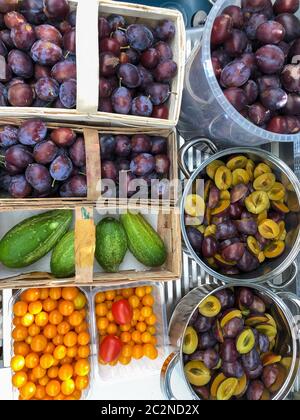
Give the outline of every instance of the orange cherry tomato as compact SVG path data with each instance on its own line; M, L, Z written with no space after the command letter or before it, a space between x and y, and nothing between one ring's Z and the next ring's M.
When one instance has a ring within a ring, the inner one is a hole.
M145 295L146 294L145 287L137 287L135 290L136 297L137 295L139 298L143 298Z
M80 359L75 363L74 370L75 374L78 376L86 376L89 374L90 370L90 365L88 360L84 359Z
M114 323L110 323L107 328L107 334L112 335L117 335L118 332L118 328L116 324Z
M28 355L30 351L30 347L27 343L23 342L15 342L14 345L14 353L15 355L19 355L24 356L24 357Z
M133 346L132 353L132 357L137 360L142 358L144 354L143 353L143 346L139 344L137 344Z
M58 302L56 300L52 299L49 297L50 298L46 298L43 302L43 310L49 313L50 312L57 308L58 304Z
M157 320L157 318L155 314L153 314L149 317L145 319L147 320L145 320L147 324L148 325L152 326L156 324Z
M22 371L25 365L25 360L24 356L20 355L15 355L17 356L13 356L11 360L11 367L14 372Z
M43 307L42 303L39 301L34 301L36 302L31 302L28 306L28 310L30 314L35 315L36 315L42 311Z
M58 360L61 360L65 358L67 353L67 349L66 347L62 345L58 345L55 349L53 353L54 358Z
M40 289L40 299L43 300L47 299L49 296L49 289L47 288L44 288Z
M58 300L60 299L62 295L62 291L60 287L56 288L50 288L49 293L49 297L54 300Z
M88 325L86 321L83 321L79 326L75 327L75 331L78 335L81 332L89 330L88 329Z
M21 295L21 300L27 302L27 303L34 302L38 300L39 300L40 296L40 290L36 288L32 288L24 291Z
M127 344L125 345L123 345L121 355L122 353L122 356L129 358L132 356L133 349L131 345Z
M110 290L112 291L107 291L105 292L105 296L106 300L111 301L113 301L116 295L116 291L114 290Z
M44 386L38 385L36 385L36 391L34 395L34 399L35 398L38 400L43 400L46 395L46 391Z
M118 360L120 364L121 363L123 365L128 365L131 361L131 357L126 357L121 355Z
M55 309L56 310L51 311L49 315L49 322L54 325L56 325L60 324L63 320L63 316L60 311Z
M78 338L77 334L73 331L69 331L64 337L64 345L67 347L72 347L76 345L77 343Z
M144 306L141 310L141 315L145 318L147 318L151 316L153 312L151 307L149 306Z
M127 288L129 289L122 289L121 293L123 297L127 299L134 294L134 290L131 288Z
M107 335L109 336L104 337L100 344L100 351L99 353L101 358L104 362L109 363L115 360L120 356L122 348L122 342L118 337L111 335Z
M64 340L64 336L62 335L58 335L60 334L56 335L52 340L52 342L55 346L62 345L63 345Z
M44 350L47 345L47 340L45 336L40 334L32 338L31 348L33 352L37 352L38 353L44 351Z
M133 309L138 308L140 303L140 299L135 295L133 295L129 297L128 301L130 305Z
M79 292L75 298L76 299L73 299L74 306L76 310L80 310L84 308L86 306L87 300L84 294L80 292Z
M47 383L46 388L46 392L48 396L53 397L57 396L60 392L61 388L60 384L58 380L51 380Z
M146 323L144 322L138 322L136 326L136 329L140 332L142 333L146 331L147 327Z
M79 346L78 349L77 353L79 358L84 359L89 357L90 353L90 347L87 345L83 345L85 346Z
M55 400L60 400L58 401L62 400L65 400L65 396L61 391L57 396L52 399Z
M106 299L105 294L104 292L98 292L95 297L95 302L96 304L101 303L103 303L105 300Z
M43 386L45 387L49 381L50 380L48 376L46 374L44 377L39 380L38 381L39 385Z
M21 319L21 325L22 325L28 328L29 326L33 324L34 320L34 316L32 314L28 313L26 313Z
M44 335L47 339L51 340L56 336L58 331L56 326L51 324L48 324L44 327L43 332Z
M32 382L27 382L25 385L20 388L20 393L21 397L25 400L29 400L34 397L36 390L36 385Z
M14 326L18 326L22 325L21 322L22 317L18 317L16 315L13 319L13 324Z
M76 327L80 325L82 323L83 319L83 318L80 312L78 311L74 311L68 318L68 320L71 326Z
M21 325L15 327L12 332L12 339L13 337L14 341L19 342L25 341L25 340L28 336L28 332L27 328Z
M109 322L107 318L105 317L99 317L97 320L97 326L98 330L106 330L109 324Z
M54 379L58 377L59 368L56 366L52 366L52 367L48 369L47 374L50 379Z
M89 386L89 380L88 376L77 376L75 380L75 385L76 389L81 391L85 389Z
M40 366L35 367L32 371L33 377L38 380L42 378L46 375L46 369L45 369Z
M75 287L65 287L63 288L62 289L62 295L63 299L72 301L78 296L79 292L79 290Z
M25 358L25 366L29 369L33 369L39 365L39 356L35 353L29 353Z
M23 371L19 371L14 374L12 378L12 383L14 387L19 388L23 387L26 383L28 378L26 373Z
M101 317L106 316L108 312L108 308L106 303L98 303L96 306L95 310L96 314L96 315Z
M149 307L153 306L154 302L154 299L152 295L148 294L147 294L143 297L142 302L144 306L149 306L151 306Z
M144 355L150 359L153 360L157 358L158 356L158 352L156 348L155 348L153 344L144 344L143 349Z
M120 338L123 343L129 343L131 339L131 333L124 331L126 332L122 332L120 336Z
M19 317L23 317L27 312L28 308L28 304L24 301L18 301L20 302L16 302L13 307L13 312L15 316Z
M69 347L67 350L67 357L71 358L75 358L77 356L78 350L77 346L72 346L74 347Z
M74 309L74 304L72 301L68 301L67 300L59 302L58 308L60 313L64 316L69 316L73 313Z
M70 379L63 381L61 385L61 391L65 396L69 396L72 395L75 390L75 384L74 380L70 378Z
M61 381L65 381L72 378L73 374L73 368L71 364L64 364L59 368L58 375L58 376Z
M55 348L55 346L53 342L48 342L46 348L44 350L45 355L47 353L52 354L54 352Z
M35 323L40 327L45 327L47 325L49 317L47 312L43 311L41 312L35 316Z
M40 334L40 326L39 328L36 324L32 324L28 329L28 332L29 336L34 337L39 334Z
M43 354L40 359L40 366L44 369L49 369L53 366L54 362L54 358L52 354L46 353L47 354Z
M89 344L90 342L90 334L87 332L82 332L78 334L78 338L77 340L79 345L84 346Z
M141 336L141 340L144 344L151 343L152 337L150 333L146 331L144 332L143 332Z
M66 321L62 321L61 323L57 325L57 330L58 334L62 335L66 335L70 330L71 328L70 324Z

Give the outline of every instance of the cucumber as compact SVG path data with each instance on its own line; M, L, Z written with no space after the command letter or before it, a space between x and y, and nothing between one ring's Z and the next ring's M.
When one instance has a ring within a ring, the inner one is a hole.
M164 243L158 234L141 214L136 214L128 213L120 216L121 222L126 232L128 240L128 247L131 252L139 262L148 267L158 267L164 264L167 258L167 252Z
M98 223L96 230L96 249L95 253L96 259L100 266L107 272L112 272L110 273L118 272L120 264L121 264L126 254L128 247L127 243L127 239L125 231L123 227L119 221L111 217L107 217Z
M75 234L74 229L65 234L62 238L57 244L53 250L50 264L51 272L55 277L59 278L70 277L75 275Z
M0 242L0 262L8 268L21 268L29 266L39 260L52 250L57 243L65 234L68 230L71 224L73 216L72 210L54 210L31 217L23 221L7 232Z

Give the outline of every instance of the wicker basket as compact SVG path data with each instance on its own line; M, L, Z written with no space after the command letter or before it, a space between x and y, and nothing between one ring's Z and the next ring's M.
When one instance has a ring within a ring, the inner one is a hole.
M109 203L111 199L106 199L101 196L101 154L99 140L99 135L103 134L124 135L132 136L140 133L147 134L151 136L161 136L167 138L168 144L168 154L171 164L169 174L169 180L172 181L168 199L138 199L136 204L153 205L163 205L164 207L173 206L178 202L178 184L177 180L178 176L177 159L177 144L176 133L174 129L166 129L160 130L148 128L112 128L63 123L47 122L47 128L52 129L60 127L70 127L77 133L83 136L85 140L86 153L87 183L88 190L86 198L62 198L58 197L46 198L27 198L23 199L5 198L0 198L0 209L4 207L11 207L12 209L22 206L28 206L29 202L32 207L48 206L50 208L55 208L70 204L82 203L86 205L98 203ZM13 119L0 119L0 132L2 126L8 124L19 126L25 120L15 118ZM129 199L121 199L123 206L128 203Z
M96 215L95 208L70 205L57 206L58 209L74 209L75 230L76 277L61 279L55 279L45 267L49 265L49 258L35 264L36 271L30 271L30 266L27 271L9 270L0 265L0 289L7 288L39 287L69 285L77 285L94 286L99 284L116 285L140 281L165 281L177 279L181 274L181 253L180 228L178 209L172 209L166 212L159 208L151 209L152 213L146 217L151 219L151 223L163 239L167 249L167 259L164 266L154 269L141 268L140 264L131 256L127 257L126 269L114 274L101 272L95 263L94 255L95 249L95 226L100 217ZM8 226L12 227L16 220L20 221L27 217L49 210L48 205L38 209L28 206L21 209L1 208L0 213L0 222L3 227L4 219ZM116 214L115 207L98 207L97 211L109 211ZM132 211L148 212L147 208L139 206L128 208ZM127 207L119 205L119 211L127 211ZM26 210L26 216L23 215Z
M176 127L179 117L182 95L185 59L185 28L181 13L177 11L111 1L87 0L74 0L69 2L73 10L77 8L76 35L77 88L77 104L76 109L40 108L36 107L0 107L0 117L19 117L23 118L42 117L48 120L62 121L95 122L111 126L141 126L145 127L149 126L155 129ZM178 74L172 84L172 93L169 103L169 116L168 120L98 112L99 78L99 53L98 30L98 14L106 16L115 13L125 15L129 22L143 22L151 25L159 20L168 18L173 21L176 26L176 36L172 44L174 59L178 65Z

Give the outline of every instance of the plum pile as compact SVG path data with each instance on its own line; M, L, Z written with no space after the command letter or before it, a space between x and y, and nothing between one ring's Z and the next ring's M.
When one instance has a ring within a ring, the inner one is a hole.
M266 260L280 257L285 250L285 244L289 222L288 218L293 216L292 210L298 211L298 203L291 185L287 179L282 178L282 182L278 181L270 166L263 162L255 162L243 155L230 156L225 160L215 160L206 167L206 178L204 186L204 194L191 194L187 196L185 204L185 216L186 232L191 245L199 257L203 259L208 266L225 275L232 276L255 271Z
M143 134L137 134L131 137L124 135L104 135L100 137L101 165L102 179L106 179L111 180L118 184L122 178L125 185L121 187L126 191L128 197L132 196L136 191L136 189L131 181L138 179L145 180L149 188L158 189L158 191L152 191L154 195L160 197L165 195L167 186L163 183L154 181L168 178L170 167L170 160L168 156L168 146L167 139L159 136L150 136Z
M83 137L79 136L71 129L62 127L49 131L42 120L28 120L19 127L8 125L3 127L0 133L0 190L14 198L26 198L30 197L39 198L60 196L65 197L86 197L87 193L85 144Z
M0 83L0 106L29 107L43 107L66 108L70 109L76 107L76 35L75 31L76 19L76 11L71 11L67 0L25 0L21 2L16 1L0 2L0 52L1 60Z
M154 29L138 23L129 25L123 16L114 15L99 18L100 60L99 105L99 111L105 112L156 118L163 119L168 119L169 113L167 102L171 94L171 81L177 74L177 65L173 60L173 54L170 43L174 38L176 30L173 22L166 20L160 21Z
M256 125L274 133L283 134L294 134L300 132L300 21L294 13L299 9L299 0L276 0L273 6L271 0L242 0L240 7L234 5L226 7L214 21L211 38L211 52L213 69L226 98L244 117Z
M269 300L252 289L244 287L224 288L209 296L196 308L183 339L183 359L186 378L191 384L196 394L202 399L221 400L239 399L254 400L269 400L274 397L283 385L287 377L292 361L290 354L277 354L273 351L279 342L279 330L273 308Z

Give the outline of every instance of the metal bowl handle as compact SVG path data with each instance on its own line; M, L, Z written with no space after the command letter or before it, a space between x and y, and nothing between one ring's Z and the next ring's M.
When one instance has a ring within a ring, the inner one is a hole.
M295 325L294 325L296 337L300 340L300 326L299 322L300 312L300 300L298 296L292 293L288 292L280 292L276 294L284 301L287 301L292 302L296 309L296 312L292 312L295 320Z
M171 384L171 376L174 369L174 368L179 361L179 352L172 352L165 361L161 369L160 380L161 390L166 400L177 400L172 391Z
M186 142L185 142L183 146L179 149L178 154L178 163L181 170L187 178L190 178L192 174L189 170L186 164L185 159L186 154L191 147L193 147L197 146L201 144L205 145L211 150L212 154L214 154L218 152L218 150L216 146L211 140L204 138L196 138Z
M293 261L292 266L294 272L293 273L290 278L289 277L286 281L279 285L274 284L272 281L268 281L267 284L272 288L276 290L280 290L284 289L288 286L293 283L296 278L298 274L298 267L296 261Z

